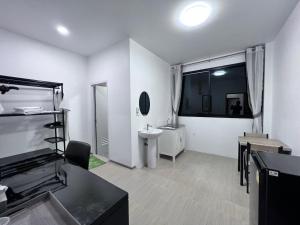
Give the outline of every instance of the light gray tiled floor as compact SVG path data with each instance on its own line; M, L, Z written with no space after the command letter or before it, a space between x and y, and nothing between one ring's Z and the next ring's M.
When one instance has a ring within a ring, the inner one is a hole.
M237 169L237 160L233 159L190 151L186 151L177 158L175 167L173 167L172 162L166 159L160 159L156 169L135 169L131 170L110 162L91 171L96 174L125 190L129 193L130 225L248 225L249 211L248 207L249 201L244 187L240 187Z

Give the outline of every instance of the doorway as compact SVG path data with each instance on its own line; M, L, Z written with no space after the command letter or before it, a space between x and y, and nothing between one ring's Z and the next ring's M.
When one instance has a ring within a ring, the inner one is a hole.
M93 88L94 95L95 121L95 132L96 150L96 154L100 155L108 159L109 157L109 146L108 125L108 90L107 83L99 83L101 84L94 85Z

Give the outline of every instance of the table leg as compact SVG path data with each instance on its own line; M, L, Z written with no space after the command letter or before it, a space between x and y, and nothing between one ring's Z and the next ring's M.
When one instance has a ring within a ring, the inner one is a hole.
M249 195L249 159L248 150L247 152L247 158L246 156L247 161L245 174L246 178L247 192Z
M243 157L244 151L246 150L246 146L241 146L240 149L241 149L240 154L240 185L243 186L243 180L244 170L243 166L244 162Z
M238 143L238 172L240 172L240 158L241 156L240 151L241 151L240 147L240 143Z

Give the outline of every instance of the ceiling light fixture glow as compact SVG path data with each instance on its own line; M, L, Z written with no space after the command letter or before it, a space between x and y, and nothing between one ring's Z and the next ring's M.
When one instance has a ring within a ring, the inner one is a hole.
M56 27L57 32L62 35L64 36L68 36L70 33L70 32L65 26L59 25Z
M218 70L214 72L213 75L216 76L223 76L227 73L226 72L225 70Z
M189 27L193 27L197 26L201 24L207 20L211 13L211 7L207 4L203 2L196 2L194 3L189 5L182 10L184 11L182 11L179 19L182 24Z

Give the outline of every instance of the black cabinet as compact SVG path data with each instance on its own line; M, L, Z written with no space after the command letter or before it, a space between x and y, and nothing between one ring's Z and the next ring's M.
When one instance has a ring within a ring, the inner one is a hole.
M299 192L300 188L300 157L286 155L273 153L261 152L253 152L250 167L250 225L299 225L300 223L299 215L298 215L300 208L299 204L300 200L300 196Z

